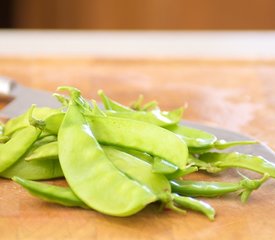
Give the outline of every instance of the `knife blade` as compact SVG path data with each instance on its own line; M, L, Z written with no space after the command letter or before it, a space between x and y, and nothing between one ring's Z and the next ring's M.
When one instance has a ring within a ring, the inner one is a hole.
M8 98L11 96L13 100L6 106L0 111L0 116L2 117L11 118L23 113L34 103L40 107L44 106L51 107L55 108L60 107L60 103L53 97L51 92L49 92L42 90L32 89L21 85L5 77L0 77L0 94ZM208 126L203 124L185 120L180 123L189 127L197 128L215 135L219 139L223 139L227 141L255 140L254 138L226 129ZM240 147L236 147L229 149L243 153L257 155L261 156L271 161L275 162L275 154L272 149L263 143L258 143L260 144L246 145Z
M56 108L60 107L60 103L53 97L51 92L47 92L47 91L29 88L19 84L12 80L6 77L0 77L0 89L1 99L5 98L11 100L5 107L1 109L0 113L2 118L8 119L19 115L25 112L32 104L36 104L39 107L49 107Z

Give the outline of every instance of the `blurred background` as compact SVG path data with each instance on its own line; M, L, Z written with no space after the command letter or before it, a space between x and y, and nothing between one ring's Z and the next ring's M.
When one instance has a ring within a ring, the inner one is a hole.
M0 28L7 28L54 29L86 29L121 30L194 30L268 30L275 29L275 0L232 0L228 1L222 0L0 0Z

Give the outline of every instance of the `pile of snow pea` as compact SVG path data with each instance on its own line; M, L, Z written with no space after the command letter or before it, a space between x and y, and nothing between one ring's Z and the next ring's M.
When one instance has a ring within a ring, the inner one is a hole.
M133 215L149 204L156 202L161 209L170 209L184 214L188 209L203 213L212 221L216 215L213 207L198 198L218 197L234 192L239 193L242 202L246 202L253 190L257 189L270 177L275 177L275 164L261 157L223 150L237 145L254 144L254 141L245 141L227 142L217 138L212 134L180 124L184 108L180 108L167 112L160 109L155 101L143 104L143 98L139 97L136 101L129 106L125 106L111 99L102 91L98 92L104 107L100 109L95 100L89 101L81 96L81 92L72 86L58 87L58 91L66 91L70 95L53 94L61 103L61 107L56 109L32 106L23 114L12 119L1 125L0 142L0 177L9 178L19 184L33 195L47 201L70 207L79 207L87 209L92 209L104 214L122 217ZM186 176L198 171L202 171L215 174L229 168L243 168L259 173L260 177L252 180L241 173L239 182L227 182L187 180ZM51 183L37 180L49 180L64 177L66 181L67 186L61 186Z

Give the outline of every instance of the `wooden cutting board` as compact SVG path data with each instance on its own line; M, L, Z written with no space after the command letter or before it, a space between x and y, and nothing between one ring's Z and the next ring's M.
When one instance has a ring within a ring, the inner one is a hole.
M185 119L222 127L250 135L266 143L275 150L275 62L210 61L166 60L113 60L85 58L48 59L24 58L0 58L0 75L8 76L27 86L54 91L59 85L73 85L81 89L86 97L98 99L96 93L98 89L102 89L113 98L125 103L135 100L140 93L144 94L146 100L157 100L163 109L171 109L188 103L189 107L185 114ZM242 204L236 195L207 200L216 209L217 215L215 221L211 223L205 216L190 211L185 215L169 211L158 212L158 204L153 204L134 216L123 218L109 217L96 212L74 208L68 208L45 202L31 196L23 189L9 180L0 179L0 239L98 239L102 240L147 239L205 239L273 239L275 232L275 180L271 179L259 190L253 193L247 204ZM239 178L234 169L211 177L209 175L197 174L191 177L197 179L208 179L230 181L235 181ZM275 162L275 158L269 160Z

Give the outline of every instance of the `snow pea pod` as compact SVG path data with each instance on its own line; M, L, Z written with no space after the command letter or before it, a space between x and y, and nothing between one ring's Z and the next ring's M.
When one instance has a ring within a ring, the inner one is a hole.
M185 168L186 161L188 154L188 150L185 142L172 133L167 130L149 123L142 122L129 119L125 119L112 117L107 117L96 116L87 119L95 135L95 137L100 143L108 145L114 145L127 148L130 148L151 154L165 160L181 169ZM177 169L172 170L172 172Z
M175 211L184 212L183 210L177 207L178 206L202 212L208 216L212 220L214 217L213 208L209 205L201 201L195 200L180 196L171 192L170 184L167 178L160 174L153 173L151 164L118 150L111 147L103 147L104 150L109 158L119 170L128 175L132 178L147 186L149 188L157 195L159 200L161 200L165 207Z
M16 176L12 178L12 180L19 184L27 190L34 196L38 197L46 201L60 204L69 207L77 207L88 208L73 192L69 187L62 187L48 184L29 180Z
M35 108L31 107L29 110L22 114L17 117L10 119L6 124L4 128L4 135L9 136L10 136L16 131L25 127L29 126L29 116L32 111L32 116L35 118L43 120L44 119L52 114L59 112L59 110L57 109L47 108L49 107Z
M218 172L228 168L243 168L257 172L263 174L268 173L271 177L275 178L275 164L259 156L255 156L247 154L237 153L239 152L221 153L215 152L211 152L209 153L205 153L199 156L199 160L200 160L206 164L209 165L208 171L212 168L213 172ZM202 167L198 167L203 170L204 169L203 165Z
M198 154L202 154L210 151L214 149L221 150L222 150L233 147L238 146L245 145L256 144L259 142L257 141L252 140L236 141L228 141L230 142L223 140L217 140L212 144L208 146L204 147L189 147L190 154L191 153Z
M162 112L158 110L146 111L140 111L124 112L120 112L111 110L103 111L105 112L107 116L111 116L115 117L132 119L146 122L163 127L178 123L181 119L183 110L184 109L180 108L169 112Z
M12 178L13 176L17 176L23 178L31 180L44 180L58 178L63 176L63 172L60 166L60 164L58 160L53 160L41 161L37 160L29 161L25 161L24 157L22 157L15 163L4 171L0 173L0 176L6 178Z
M167 126L166 129L167 129L178 135L178 136L184 140L189 148L202 148L211 146L217 139L216 136L213 135L204 131L197 129L179 125L170 125L172 126Z
M15 132L9 141L3 144L0 144L0 172L2 172L8 168L21 158L38 138L41 132L41 130L40 129L33 126L28 126Z
M143 185L144 185L154 192L154 193L161 201L166 202L170 200L171 189L170 185L168 181L164 175L152 172L152 165L129 154L116 149L109 146L104 146L103 149L107 156L110 160L117 168L128 176L132 179L134 179Z
M86 204L90 207L100 212L115 216L128 216L134 214L145 207L148 204L157 200L157 198L149 189L135 181L130 179L116 168L109 160L95 138L92 130L81 113L78 105L72 99L59 131L58 140L59 158L62 169L66 179L73 192ZM78 94L77 91L70 89L74 94ZM66 90L69 88L61 88ZM85 147L85 151L81 150Z
M174 124L176 124L181 120L184 109L185 108L179 108L169 112L163 111L159 111L161 110L157 108L150 111L138 110L137 111L132 109L117 102L107 97L101 89L98 93L101 98L102 101L106 110L105 113L109 116L125 118L133 119L135 120L148 122L162 127L167 126ZM146 106L147 110L148 106Z
M39 160L49 160L54 159L58 160L58 145L57 141L53 141L45 144L38 147L24 158L28 161ZM117 150L117 152L122 152L127 153L133 157L140 160L144 161L149 164L152 165L154 164L154 158L148 154L130 149L120 148L118 148L114 146L102 146L105 151L105 148L113 149L113 151ZM193 172L198 171L198 168L195 166L190 166L185 169L179 169L175 172L171 174L166 174L165 177L169 179L173 179L184 176ZM154 172L153 168L150 169ZM109 152L111 151L110 149Z
M175 180L171 180L170 182L173 192L177 193L181 195L192 197L215 197L224 195L232 192L241 191L241 200L246 201L250 193L254 190L258 189L269 177L268 175L264 175L261 179L255 179L253 180L245 177L245 178L238 182L215 182L199 181L181 180L179 179Z
M214 220L215 214L215 210L208 204L202 201L189 197L184 197L174 193L172 194L174 202L178 204L179 206L201 212L207 216L210 220Z
M57 141L53 141L46 144L44 144L35 149L27 156L25 158L26 161L43 160L58 159L58 145Z

